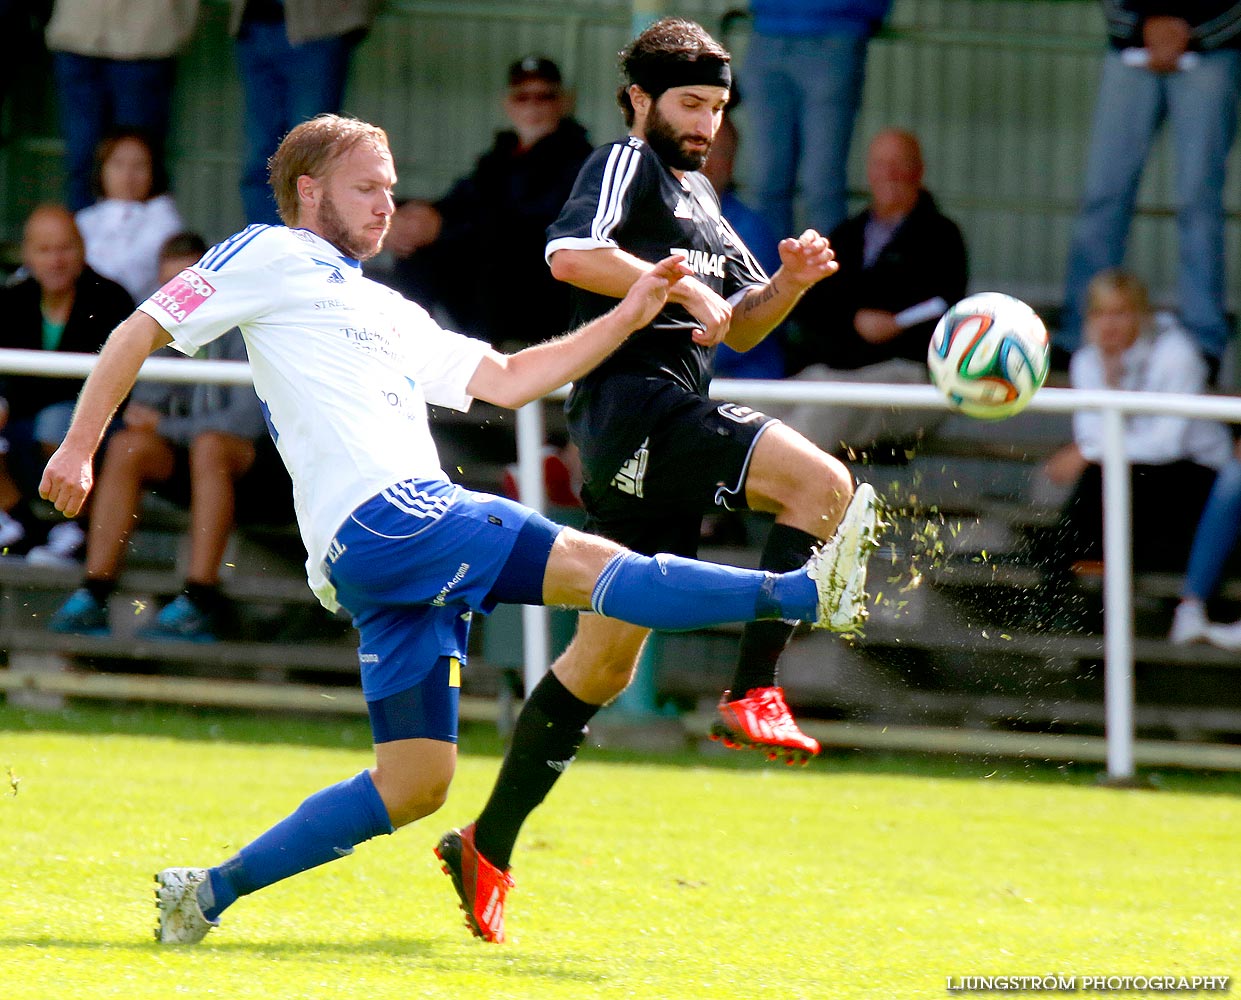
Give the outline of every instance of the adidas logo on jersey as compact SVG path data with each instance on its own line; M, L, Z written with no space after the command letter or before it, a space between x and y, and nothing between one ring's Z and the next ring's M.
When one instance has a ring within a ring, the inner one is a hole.
M685 220L693 220L693 207L684 197L678 197L673 213L675 218Z
M696 249L670 248L670 254L682 254L686 256L686 263L696 274L705 275L712 275L722 279L726 277L726 258L724 254L718 254Z

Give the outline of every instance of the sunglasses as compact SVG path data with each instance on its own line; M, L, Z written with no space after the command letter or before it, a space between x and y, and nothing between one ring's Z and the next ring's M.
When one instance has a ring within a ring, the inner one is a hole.
M560 97L559 92L555 90L539 90L535 91L519 91L509 95L509 100L516 104L539 103L552 103Z

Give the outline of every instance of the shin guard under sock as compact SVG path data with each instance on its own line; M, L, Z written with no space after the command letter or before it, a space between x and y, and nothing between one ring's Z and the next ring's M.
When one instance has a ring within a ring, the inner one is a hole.
M508 868L513 848L524 820L543 800L574 758L586 735L586 725L602 706L585 703L572 694L552 672L548 672L531 692L515 724L511 744L490 797L475 824L475 846L481 855L502 871Z
M209 870L207 882L200 888L199 897L206 919L213 920L239 897L296 874L352 853L356 845L379 835L394 832L386 808L375 787L369 771L365 771L311 795L290 815L243 848L232 858Z

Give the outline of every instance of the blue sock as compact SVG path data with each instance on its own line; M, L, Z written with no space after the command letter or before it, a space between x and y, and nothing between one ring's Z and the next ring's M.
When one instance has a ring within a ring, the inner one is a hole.
M603 569L592 593L591 606L597 613L653 629L688 630L731 622L776 618L795 620L814 618L817 614L817 593L814 583L803 570L779 574L702 562L666 554L649 557L630 552L618 553Z
M232 858L208 871L208 880L199 888L199 902L207 919L213 920L238 898L293 875L352 853L354 846L379 835L394 833L385 807L367 769L356 775L311 795L290 815L243 848Z

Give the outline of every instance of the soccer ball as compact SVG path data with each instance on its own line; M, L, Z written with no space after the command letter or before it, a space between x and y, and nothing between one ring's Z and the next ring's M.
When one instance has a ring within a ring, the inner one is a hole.
M986 292L971 295L955 304L940 319L931 337L927 357L932 381L956 410L976 418L995 420L1011 416L1024 409L1044 381L1049 368L1049 347L1047 331L1039 316L1024 302L1002 293Z

